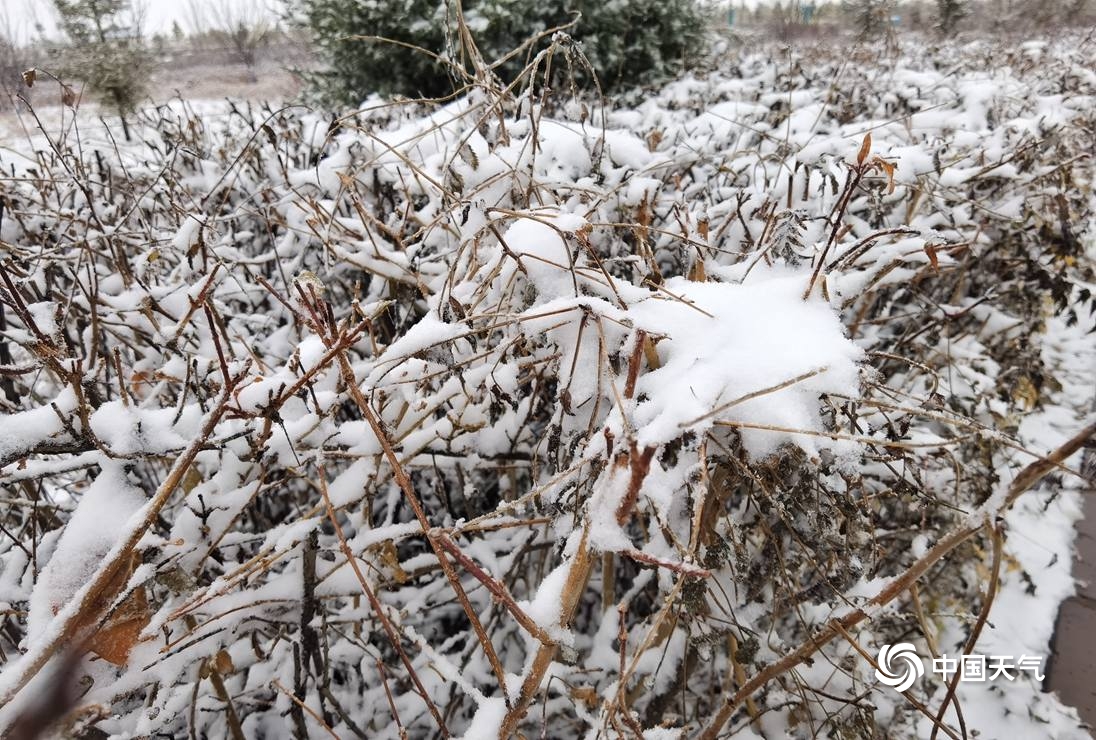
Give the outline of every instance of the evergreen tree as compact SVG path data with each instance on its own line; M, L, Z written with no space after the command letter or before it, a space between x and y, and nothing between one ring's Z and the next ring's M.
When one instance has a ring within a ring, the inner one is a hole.
M351 3L340 0L291 0L291 19L310 29L325 69L310 80L328 102L356 103L372 92L420 97L445 96L462 85L473 70L457 27L460 10L483 58L491 64L539 33L578 19L569 31L591 63L603 88L609 90L652 82L674 74L703 53L702 45L711 20L695 0L463 0L459 9L453 0L361 0ZM494 70L506 81L514 79L535 52L551 42L547 37L534 49L525 49Z
M60 26L70 44L64 55L63 72L66 76L83 80L90 91L116 110L121 118L126 137L130 138L125 116L133 110L145 91L151 58L141 36L136 14L129 0L52 0L59 14Z
M851 18L852 23L860 38L873 38L887 33L890 29L891 0L846 0L843 4L846 12Z

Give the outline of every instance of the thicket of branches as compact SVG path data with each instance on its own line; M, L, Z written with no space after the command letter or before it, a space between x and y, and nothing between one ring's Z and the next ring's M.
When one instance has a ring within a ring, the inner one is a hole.
M955 698L926 679L904 697L877 687L873 645L915 638L952 654L977 640L995 592L1034 575L1000 566L1007 542L1001 516L1046 475L1071 483L1064 461L1093 430L1070 412L1070 379L1049 361L1043 337L1091 322L1092 254L1079 225L1092 221L1091 110L1067 101L1093 95L1090 41L1052 46L1038 67L1007 47L905 51L908 67L954 69L947 82L923 87L869 46L853 62L823 49L725 59L726 73L671 84L639 114L527 85L504 91L481 74L467 96L445 107L381 105L332 122L307 112L236 106L220 118L175 105L141 111L130 147L78 126L48 133L22 157L0 152L7 188L0 226L0 505L3 612L0 722L26 730L60 715L67 732L204 737L353 736L579 736L591 729L629 738L647 730L711 737L777 722L799 735L916 737L925 720L956 738ZM1016 435L1024 415L1052 408L1080 432L1047 460ZM1031 685L1000 700L1032 734L1065 721L1059 707ZM924 112L975 116L978 135L960 139L937 127L879 126ZM535 58L524 83L576 51L561 40ZM1005 67L1004 94L972 99L972 84ZM822 339L803 341L801 320ZM1038 106L1054 99L1055 121Z

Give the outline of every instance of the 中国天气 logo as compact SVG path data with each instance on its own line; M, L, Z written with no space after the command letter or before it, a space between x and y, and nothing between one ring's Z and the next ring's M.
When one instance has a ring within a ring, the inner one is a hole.
M877 660L878 666L875 672L878 679L884 684L894 688L900 692L904 692L911 688L915 682L925 674L924 666L912 643L898 643L891 645L885 645L880 649Z

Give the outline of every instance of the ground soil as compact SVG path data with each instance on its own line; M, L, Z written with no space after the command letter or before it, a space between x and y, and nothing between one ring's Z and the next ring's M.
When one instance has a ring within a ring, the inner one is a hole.
M1078 523L1073 574L1079 583L1076 595L1065 601L1060 607L1046 683L1047 688L1057 692L1065 703L1077 708L1081 717L1092 731L1096 726L1096 440L1089 440L1081 467L1088 483L1084 504L1085 518Z

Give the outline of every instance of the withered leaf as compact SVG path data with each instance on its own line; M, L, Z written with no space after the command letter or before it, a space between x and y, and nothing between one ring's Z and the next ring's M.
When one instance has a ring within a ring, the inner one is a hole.
M862 165L866 160L871 148L871 142L872 140L870 131L865 136L859 151L857 161L858 165Z
M932 267L935 272L939 272L939 264L937 250L936 246L932 244L925 244L924 250L930 261Z
M229 654L226 650L222 649L213 657L213 667L216 672L221 675L227 675L233 673L235 670L234 664Z
M100 628L90 636L85 644L86 649L114 665L122 666L126 664L129 655L141 632L150 620L147 597L143 586L139 586L130 593L107 618ZM125 587L139 560L135 552L124 565L117 571L100 596L88 611L81 615L76 624L81 629L93 629L99 624L104 611L108 609Z

